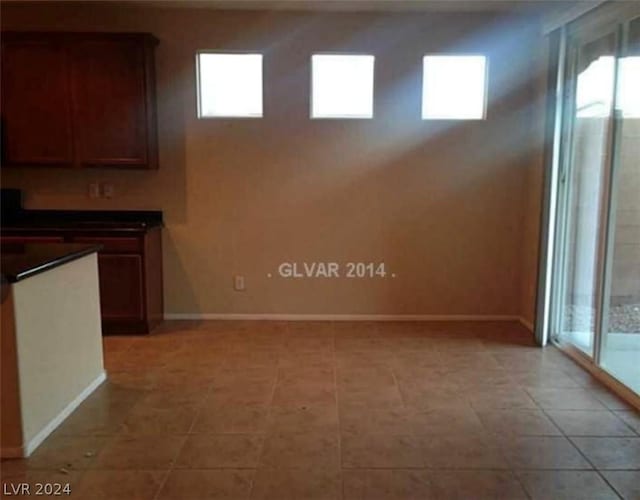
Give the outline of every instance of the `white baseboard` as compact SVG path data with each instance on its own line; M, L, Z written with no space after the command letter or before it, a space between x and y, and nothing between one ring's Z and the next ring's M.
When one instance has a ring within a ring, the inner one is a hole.
M103 370L100 375L89 384L55 417L39 432L27 443L23 447L23 456L28 457L74 410L106 380L106 374ZM5 457L5 451L3 447L1 456Z
M255 314L211 313L166 313L163 319L170 320L238 320L287 321L510 321L523 322L522 318L516 315L433 315L411 314L279 314L275 313Z
M533 333L534 331L534 325L532 322L521 316L519 318L518 316L518 321L526 328L531 332Z

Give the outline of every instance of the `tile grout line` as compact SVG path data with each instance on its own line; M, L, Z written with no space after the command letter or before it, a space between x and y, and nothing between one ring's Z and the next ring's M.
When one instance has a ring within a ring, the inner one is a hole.
M191 436L195 435L193 432L195 425L206 404L214 383L213 379L212 379L206 391L201 403L198 407L194 415L193 419L185 436L185 438L182 444L178 450L167 471L164 478L159 487L153 500L158 500L159 497L171 473L176 469L176 465L179 458L187 443ZM224 349L227 351L228 347Z
M620 499L624 500L624 498L618 491L609 481L600 469L597 468L580 449L574 442L572 438L564 433L564 432L561 428L561 431L566 438L579 452L583 456L587 462L591 464L596 472L601 478L612 490Z
M634 433L634 435L628 437L640 437L640 428L637 430L634 428L627 422L621 417L618 414L618 412L623 411L630 411L634 412L634 410L610 410L611 413L619 420L629 429Z
M399 382L396 373L396 368L394 364L388 367L390 371L397 389L402 403L403 410L408 411L408 406L404 396ZM392 354L392 356L396 356L398 352Z
M173 466L169 466L171 467L166 471L163 479L160 483L155 495L154 494L153 500L158 500L159 496L167 481L169 476L173 470Z
M499 442L496 444L500 453L506 464L511 475L520 487L524 494L528 499L532 500L533 496L529 492L522 480L517 470L513 467ZM470 404L472 410L483 428L488 431L486 426L478 413L479 410ZM503 366L499 359L495 356L493 352L489 352L491 358L501 367ZM537 405L537 403L523 387L522 389L529 398ZM516 387L520 387L520 385L516 383Z
M544 469L536 468L518 469L514 467L510 467L512 471L528 497L532 498L521 479L519 472L531 470L536 471L540 470L543 471L587 471L591 472L595 471L611 488L614 493L618 495L617 490L611 486L593 464L571 440L560 427L533 395L527 386L517 384L518 387L521 387L528 397L545 417L549 419L556 429L560 432L561 436L565 438L585 461L591 466L591 469L570 469L554 468ZM539 436L540 437L544 437L553 438L558 436L549 435ZM522 436L525 437L537 437L535 436ZM568 374L565 375L570 378Z
M338 455L338 465L340 488L339 486L340 494L340 498L344 498L344 482L342 456L342 439L341 424L339 399L338 382L338 369L336 359L336 336L335 323L331 323L332 353L332 364L334 379L335 400L336 406L337 430L337 441L338 447L337 451Z
M283 348L282 343L284 339L284 335L281 335L280 344L278 347L278 359L276 365L276 373L271 390L271 394L268 401L267 406L266 422L265 423L266 427L264 432L261 436L260 448L256 465L253 469L253 472L247 498L251 499L253 494L257 475L261 465L267 439L269 433L268 428L272 416L273 404L280 377L281 366L280 365L280 356ZM284 326L285 334L290 333L290 322L285 322Z
M158 500L159 497L169 477L173 471L182 452L191 436L197 420L205 405L213 385L213 379L206 390L200 406L197 409L184 439L182 444L177 451L175 456L171 463L169 468L154 497L154 500Z
M559 430L562 435L588 464L590 464L592 468L604 482L620 499L625 500L619 493L617 489L613 487L602 473L582 451L566 433L555 421L545 408L544 408L534 399L535 403L539 405L541 410L546 417L550 419Z

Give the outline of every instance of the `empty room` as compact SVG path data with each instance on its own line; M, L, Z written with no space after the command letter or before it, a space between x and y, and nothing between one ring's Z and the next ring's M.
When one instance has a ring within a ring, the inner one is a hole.
M640 499L640 1L485 0L231 0L0 1L1 205L0 467L2 498L68 497L83 500L207 500Z

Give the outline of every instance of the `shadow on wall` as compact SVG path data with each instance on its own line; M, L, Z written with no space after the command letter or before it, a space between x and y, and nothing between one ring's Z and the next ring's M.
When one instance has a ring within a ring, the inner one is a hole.
M190 313L197 314L204 312L198 301L196 294L187 269L184 262L189 262L189 256L180 253L172 232L174 231L165 229L163 232L163 264L165 296L172 293L169 289L172 283L180 283L180 296L179 301L180 307L179 311L189 311ZM215 280L212 280L211 286L216 287Z
M363 121L308 120L309 52L299 48L314 45L306 39L322 23L311 22L277 43L278 57L268 52L265 59L265 123L234 124L223 121L206 123L206 134L193 149L205 148L225 161L216 167L242 177L241 191L230 189L223 205L235 209L231 213L236 247L259 248L265 257L260 262L286 260L331 260L338 254L343 262L364 257L381 259L400 272L401 283L366 287L344 282L339 285L350 292L331 290L360 308L359 295L367 294L377 310L410 313L437 313L442 303L432 303L433 290L451 306L457 301L463 304L461 312L517 314L520 273L519 245L503 245L505 232L511 242L521 240L523 184L523 170L538 145L530 136L531 88L532 75L528 58L513 63L506 57L527 41L529 33L516 34L522 23L484 42L492 65L489 115L486 122L425 122L420 119L421 57L427 49L417 41L424 33L424 24L403 21L402 25L372 24L345 39L325 33L321 46L324 50L374 52L371 47L384 45L376 54L376 84L375 119ZM461 31L468 35L472 46L497 27L492 25L471 34L464 25L451 33L438 27L440 39L434 50L469 47L458 39ZM249 130L257 135L250 151L236 149ZM276 296L269 296L265 312L283 312ZM401 27L403 35L390 40L374 33L396 33ZM488 307L482 303L488 289L496 300ZM252 271L263 275L267 270L257 262ZM465 284L450 277L465 275ZM230 193L247 202L234 203ZM268 168L262 168L262 159L269 159ZM330 290L318 285L317 290Z

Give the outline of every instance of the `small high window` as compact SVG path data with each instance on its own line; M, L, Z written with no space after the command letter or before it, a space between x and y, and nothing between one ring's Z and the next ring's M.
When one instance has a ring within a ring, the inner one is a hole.
M198 110L198 118L218 117L222 118L229 117L250 118L263 117L263 106L262 55L254 53L220 53L200 52L197 56Z
M373 117L374 55L312 55L312 83L311 118L318 118L368 119Z
M486 112L487 63L486 57L479 55L430 55L423 58L423 84L422 119L476 120L484 119Z

